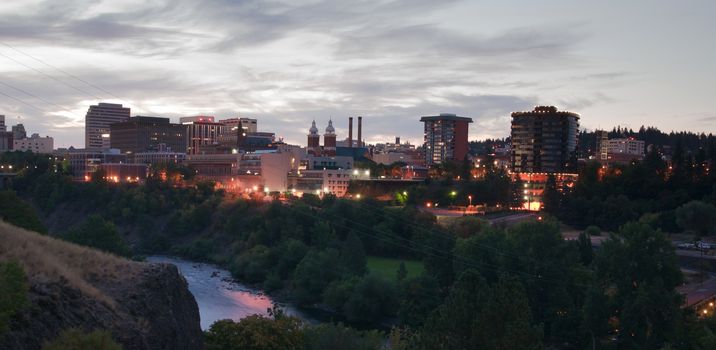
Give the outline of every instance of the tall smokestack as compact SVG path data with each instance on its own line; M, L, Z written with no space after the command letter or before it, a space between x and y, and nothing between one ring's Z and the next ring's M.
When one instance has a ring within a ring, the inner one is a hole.
M349 117L349 123L348 142L348 147L352 148L353 146L353 117Z
M362 116L358 116L358 122L357 139L359 147L363 147L362 132Z

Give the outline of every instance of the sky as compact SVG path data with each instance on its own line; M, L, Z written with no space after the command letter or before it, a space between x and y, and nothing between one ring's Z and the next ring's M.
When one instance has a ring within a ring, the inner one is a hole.
M420 116L451 113L472 118L470 140L509 136L510 113L548 104L580 114L582 129L652 126L665 130L716 133L716 39L716 1L631 0L576 1L570 0L517 1L402 0L300 1L202 0L0 1L0 114L6 115L6 125L22 122L30 133L54 136L56 147L84 147L84 117L88 107L101 101L121 103L132 108L132 115L166 116L177 122L180 116L213 115L220 119L240 116L258 118L259 131L272 131L289 143L304 144L312 119L322 131L332 117L339 139L347 137L347 117L362 115L365 142L392 142L396 135L415 144L423 142Z

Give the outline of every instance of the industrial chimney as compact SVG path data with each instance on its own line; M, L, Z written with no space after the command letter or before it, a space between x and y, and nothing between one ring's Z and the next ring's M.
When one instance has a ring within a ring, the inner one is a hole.
M357 139L359 147L363 147L362 132L362 116L358 116L358 122Z
M351 148L353 147L353 117L349 117L349 122L348 141L348 147Z

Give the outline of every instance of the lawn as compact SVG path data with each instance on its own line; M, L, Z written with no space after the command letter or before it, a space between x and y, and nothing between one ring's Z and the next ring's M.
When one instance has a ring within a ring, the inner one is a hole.
M419 276L425 270L422 262L414 260L408 260L396 258L389 258L373 256L367 256L367 265L370 272L391 280L395 280L400 263L404 261L408 274L408 278Z

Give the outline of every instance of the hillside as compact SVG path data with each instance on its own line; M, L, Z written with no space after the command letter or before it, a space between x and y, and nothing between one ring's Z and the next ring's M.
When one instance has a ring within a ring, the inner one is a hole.
M54 338L63 329L77 327L87 330L106 329L110 331L117 342L127 349L198 349L202 347L202 337L197 304L187 288L186 282L173 265L140 263L130 261L97 251L58 240L0 222L0 261L16 260L24 268L30 286L29 295L31 305L11 320L9 333L0 338L0 349L31 349L40 348L43 342Z

